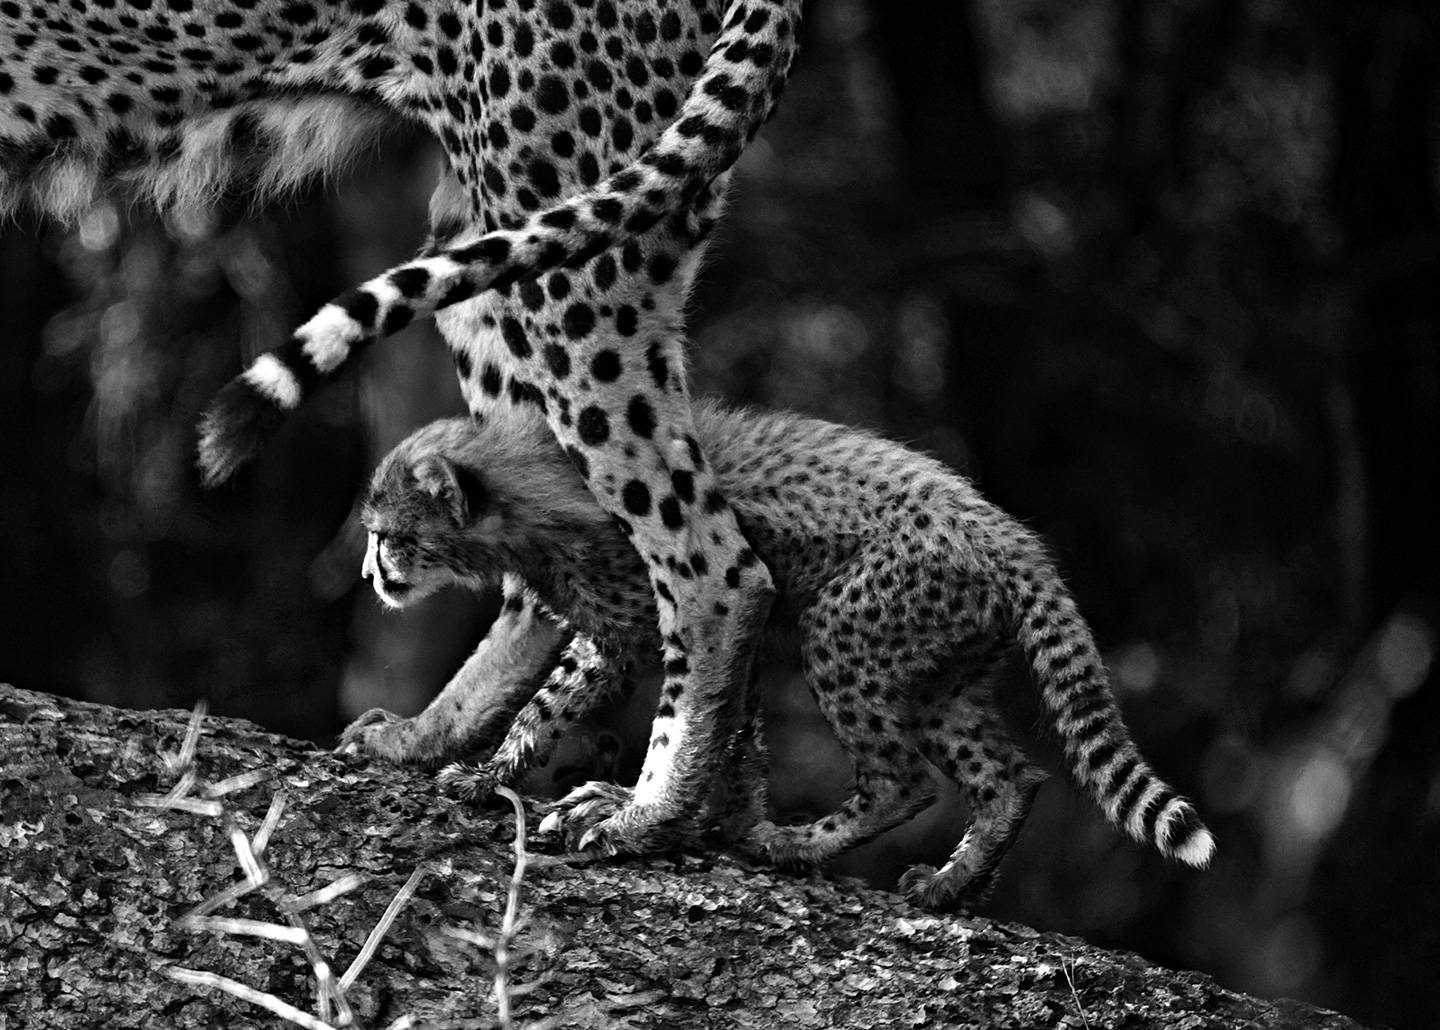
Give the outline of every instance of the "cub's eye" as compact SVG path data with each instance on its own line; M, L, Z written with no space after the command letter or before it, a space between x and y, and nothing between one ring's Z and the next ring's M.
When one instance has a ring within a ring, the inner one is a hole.
M418 538L413 534L391 531L376 534L378 542L392 551L414 551L417 547Z

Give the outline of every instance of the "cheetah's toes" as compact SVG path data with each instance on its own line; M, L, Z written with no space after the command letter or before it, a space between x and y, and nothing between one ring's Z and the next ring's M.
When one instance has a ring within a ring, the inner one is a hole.
M343 730L334 749L336 753L351 753L373 755L378 753L370 744L383 738L386 728L404 720L393 712L379 708L372 708L363 713L348 725Z
M808 872L819 866L824 857L816 854L803 827L781 827L770 821L762 821L753 826L745 836L741 844L741 851L754 860L793 871Z
M354 754L401 764L436 766L445 756L417 718L403 718L384 709L374 708L363 713L343 730L335 749L336 753Z
M898 890L914 904L930 910L950 912L971 910L984 901L994 887L997 878L992 874L979 876L966 880L952 873L937 870L929 865L918 864L913 866L899 879Z
M596 781L577 788L560 801L542 824L542 829L562 828L577 850L593 850L606 854L648 854L671 849L696 838L698 831L692 822L669 813L654 805L636 805L632 790L615 784Z
M495 788L501 785L501 781L488 766L480 766L463 763L452 763L439 771L436 778L441 789L467 802L485 801L495 797Z

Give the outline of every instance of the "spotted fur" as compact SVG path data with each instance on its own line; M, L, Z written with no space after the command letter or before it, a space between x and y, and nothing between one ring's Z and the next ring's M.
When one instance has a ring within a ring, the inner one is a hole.
M562 175L550 159L532 159L527 184L519 187L521 214L486 219L493 228L477 239L448 244L373 279L327 305L282 348L260 358L222 393L205 417L200 463L210 481L222 480L252 455L279 413L294 408L317 381L344 369L361 346L448 306L490 290L508 291L550 269L580 269L620 242L642 235L669 216L678 222L666 235L678 237L682 245L646 253L637 246L618 255L626 273L643 273L653 288L689 278L680 263L694 261L720 210L712 183L728 169L773 109L794 55L797 22L766 4L730 4L725 25L676 114L675 92L662 86L652 107L674 119L636 159L554 206L535 214L541 199L558 195ZM517 291L523 307L554 319L540 335L556 342L540 345L518 321L496 320L512 357L527 360L542 345L549 372L562 379L565 345L593 334L598 322L611 317L620 336L636 335L642 318L633 306L589 303L561 271L544 286ZM533 101L542 113L564 114L575 86L551 73L538 77ZM631 84L651 81L649 68L632 58L613 72L598 64L583 73L585 86L612 85L622 73ZM671 10L653 32L680 34L679 16ZM608 266L597 263L591 275L619 278L613 255ZM581 184L599 173L597 163L577 169ZM510 192L503 180L493 179L489 188ZM601 131L606 122L595 119L593 133ZM604 288L600 298L621 300Z
M683 817L705 790L745 693L754 633L771 605L771 583L722 500L694 435L685 384L684 305L693 274L723 203L726 170L774 106L796 51L801 0L86 0L0 0L0 214L27 205L68 218L112 185L165 204L203 203L229 190L273 194L333 168L399 120L423 125L442 143L448 166L433 204L432 241L419 257L328 304L283 347L259 358L216 399L202 427L201 466L210 481L222 480L255 451L263 434L325 378L348 365L358 346L436 310L468 404L477 415L514 407L546 421L604 509L621 520L649 568L669 670L636 796L595 814L596 843L631 851L652 850L684 836ZM680 577L697 553L714 573Z
M798 631L805 677L830 725L855 764L855 793L839 811L804 827L752 826L745 840L752 851L784 865L820 863L910 817L933 799L927 761L960 785L971 803L971 826L944 869L912 869L905 887L920 903L943 908L971 903L986 893L1044 775L1013 742L989 695L995 669L1015 644L1032 668L1047 722L1062 742L1069 774L1119 829L1169 856L1199 867L1207 864L1215 844L1189 802L1160 780L1138 752L1122 720L1091 633L1037 538L939 462L868 434L794 416L700 408L697 432L744 531L778 584L774 627ZM628 665L653 653L659 644L645 567L621 534L608 525L559 449L533 432L499 421L447 420L420 429L387 457L374 475L363 515L371 537L365 572L387 603L403 604L447 582L479 587L505 574L521 577L579 644L544 678L534 675L521 693L532 694L494 759L478 770L449 769L446 780L471 794L514 779L546 752L567 725L608 693ZM471 738L452 705L435 705L423 716L457 740ZM587 786L564 803L571 813L614 789Z

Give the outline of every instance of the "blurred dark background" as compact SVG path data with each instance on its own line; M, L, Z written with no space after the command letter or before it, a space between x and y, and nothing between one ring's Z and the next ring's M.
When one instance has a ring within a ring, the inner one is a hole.
M821 0L813 5L804 61L777 118L742 160L732 210L695 300L696 389L880 428L940 455L1048 538L1103 646L1136 738L1168 778L1195 796L1221 843L1214 868L1196 875L1124 842L1065 787L1048 786L986 912L1209 972L1236 990L1296 996L1400 1028L1439 1027L1440 784L1435 653L1440 614L1440 308L1440 8L1430 0L904 0ZM400 615L384 614L358 580L359 543L347 515L373 462L411 428L461 406L449 362L429 325L376 349L361 374L312 401L233 488L202 495L192 468L195 416L218 385L348 284L409 255L420 242L436 154L420 137L397 137L339 190L280 207L155 218L102 204L72 230L21 223L0 234L0 677L21 686L129 706L188 706L205 695L215 711L323 742L372 704L415 712L482 635L490 601L451 594ZM789 815L830 808L848 772L792 669L768 673L776 803ZM886 885L908 862L943 857L960 833L953 802L856 854L843 869ZM622 713L632 751L642 746L648 716L643 696Z

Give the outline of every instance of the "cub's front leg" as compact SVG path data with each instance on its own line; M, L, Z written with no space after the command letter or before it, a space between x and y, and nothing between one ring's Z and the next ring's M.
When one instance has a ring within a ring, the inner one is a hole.
M413 717L403 718L383 709L369 709L343 731L336 750L406 764L435 767L495 744L506 734L515 715L531 700L545 677L558 663L571 633L541 609L537 600L516 577L506 576L503 586L504 599L499 616L469 659L425 710Z
M626 660L589 637L578 633L565 648L562 656L541 687L512 721L504 740L489 760L481 765L452 764L439 773L440 785L468 800L490 795L496 786L513 786L532 770L544 766L567 731L574 723L624 691Z

